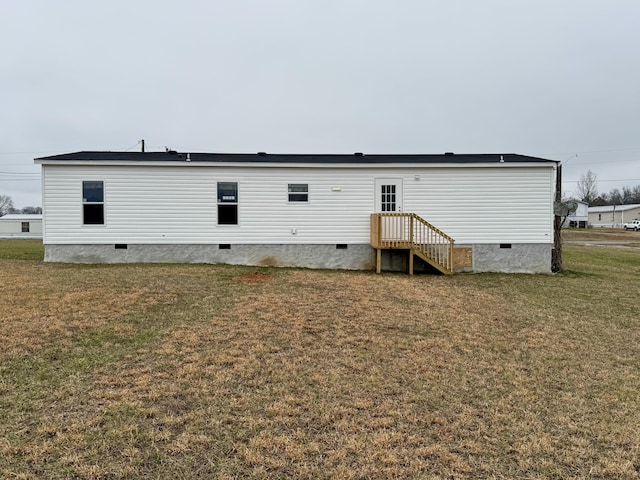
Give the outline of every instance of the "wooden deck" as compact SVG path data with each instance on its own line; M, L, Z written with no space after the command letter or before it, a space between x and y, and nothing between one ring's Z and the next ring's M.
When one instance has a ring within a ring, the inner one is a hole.
M381 251L387 249L398 249L409 250L409 274L413 275L413 268L414 254L444 274L453 274L453 256L454 240L419 216L413 213L375 213L370 216L370 245L376 249L376 272L381 273Z

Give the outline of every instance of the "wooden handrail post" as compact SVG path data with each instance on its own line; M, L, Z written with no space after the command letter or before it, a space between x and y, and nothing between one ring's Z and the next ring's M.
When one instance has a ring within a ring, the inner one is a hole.
M415 243L414 238L414 220L413 216L410 216L409 219L409 241L412 245Z

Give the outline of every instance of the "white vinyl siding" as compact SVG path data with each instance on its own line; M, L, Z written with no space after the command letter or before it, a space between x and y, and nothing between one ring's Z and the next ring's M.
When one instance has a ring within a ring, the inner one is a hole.
M456 243L553 243L553 170L549 168L475 168L457 170L433 170L421 175L419 180L407 178L404 183L404 211L418 214L455 239Z
M42 217L39 215L35 215L31 217L21 214L11 214L6 216L0 217L0 237L38 237L42 236ZM25 224L28 224L28 230L25 232Z
M591 226L600 227L606 227L621 228L624 224L636 219L640 219L640 206L635 204L629 205L604 206L594 207L588 207L587 212L588 218L588 222Z
M99 166L43 165L43 200L46 213L46 244L138 243L143 244L213 244L312 243L369 244L369 215L375 211L375 179L393 177L403 179L404 212L415 212L454 238L457 243L552 243L552 225L553 170L551 166L451 167L428 167L414 166L398 168L364 167L222 167L190 164L183 166L139 165ZM109 189L105 199L105 226L99 230L82 228L82 206L80 202L82 181L99 177ZM238 182L239 197L237 229L217 225L217 182ZM288 184L307 183L310 202L288 202Z

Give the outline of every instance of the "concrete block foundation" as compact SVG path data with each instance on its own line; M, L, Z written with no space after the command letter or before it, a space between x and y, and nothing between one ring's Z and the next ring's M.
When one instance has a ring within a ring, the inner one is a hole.
M494 272L517 273L551 273L551 266L552 244L473 244L473 272Z
M319 269L375 270L375 251L369 244L269 244L265 245L231 244L114 244L69 245L45 244L45 262L78 263L94 264L103 263L218 263L240 265L280 267L297 267ZM471 268L458 269L458 271L528 273L550 273L552 246L543 244L474 244L461 246L471 247L473 264ZM406 269L408 257L407 251L385 249L382 253L382 270L387 271L402 271ZM432 271L434 270L416 257L415 271Z

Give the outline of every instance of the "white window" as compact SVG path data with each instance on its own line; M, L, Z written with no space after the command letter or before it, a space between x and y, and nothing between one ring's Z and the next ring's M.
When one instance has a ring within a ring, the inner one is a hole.
M83 207L83 225L104 225L104 182L100 181L83 181L82 185Z
M308 184L288 184L288 202L308 202Z
M238 186L237 182L217 182L217 200L218 204L217 215L217 221L218 225L238 225Z

